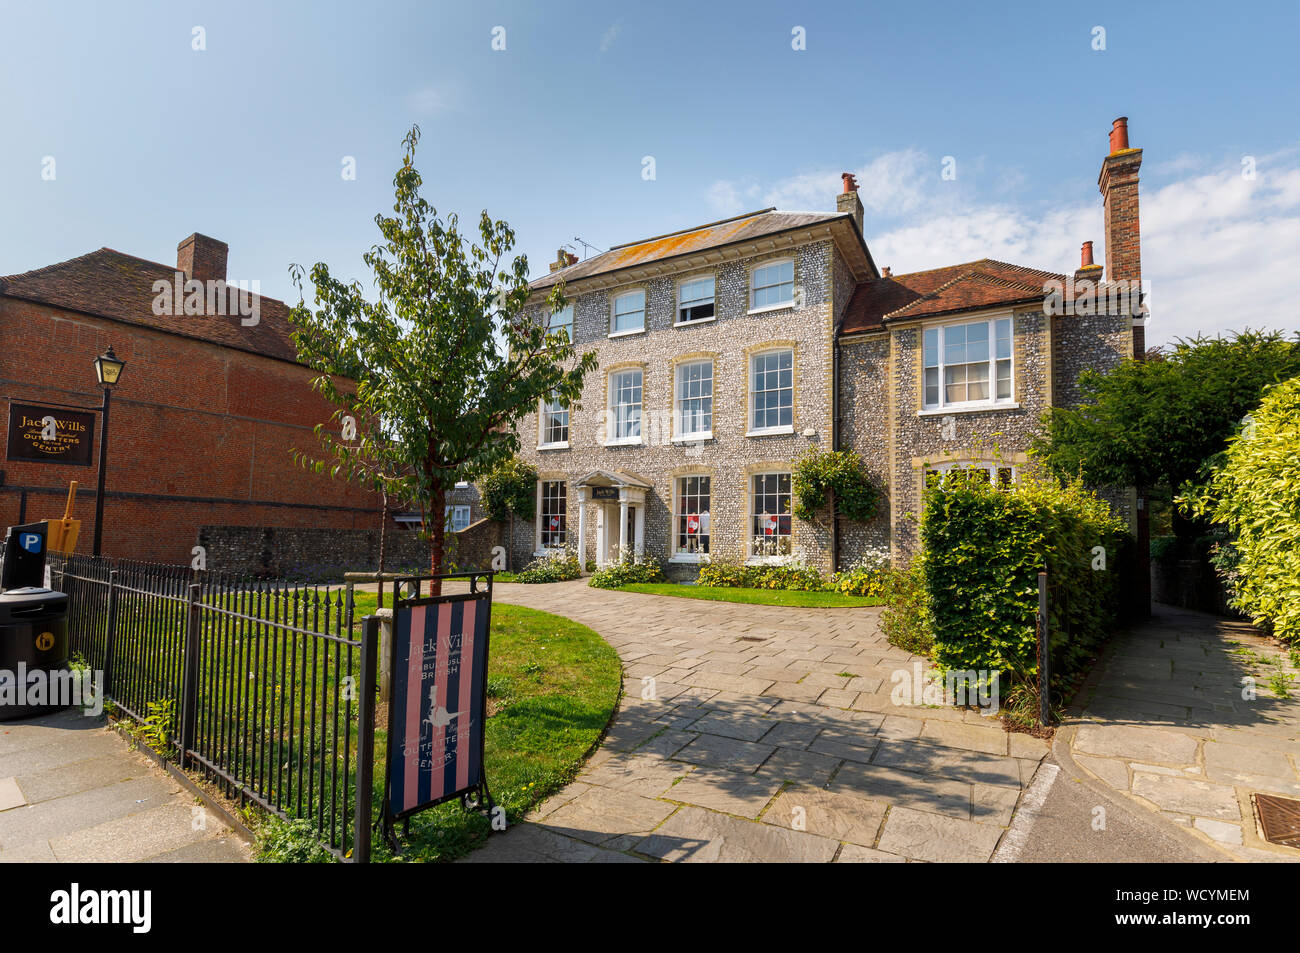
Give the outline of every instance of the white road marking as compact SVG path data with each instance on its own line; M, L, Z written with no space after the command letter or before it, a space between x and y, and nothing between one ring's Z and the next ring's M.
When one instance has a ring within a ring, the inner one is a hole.
M1042 763L1036 772L1016 812L1011 826L1001 841L990 862L995 863L1014 863L1027 843L1029 834L1042 808L1048 794L1060 771L1056 764Z

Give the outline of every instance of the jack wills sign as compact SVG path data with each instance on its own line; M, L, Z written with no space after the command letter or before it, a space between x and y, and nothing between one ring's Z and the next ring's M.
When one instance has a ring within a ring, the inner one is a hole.
M10 402L7 456L10 461L29 461L87 466L92 465L95 424L96 416L93 412L72 410L58 407Z
M386 813L390 819L400 819L469 791L481 792L484 786L483 763L490 596L489 592L420 601L413 605L398 603L394 616Z

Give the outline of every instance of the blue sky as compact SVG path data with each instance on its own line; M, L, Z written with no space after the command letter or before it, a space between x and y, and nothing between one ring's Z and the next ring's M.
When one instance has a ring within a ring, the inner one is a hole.
M389 207L402 134L416 121L425 133L418 158L431 202L473 221L483 208L513 224L535 275L577 235L601 249L772 204L791 209L833 209L841 171L856 171L867 207L866 235L877 261L898 273L988 256L1055 270L1073 270L1081 240L1103 240L1097 176L1112 118L1128 115L1134 145L1145 149L1142 188L1145 275L1151 282L1151 340L1247 325L1300 329L1292 301L1300 249L1300 72L1293 45L1300 18L1293 4L1083 3L1018 4L572 3L0 3L7 43L0 67L6 145L0 152L0 275L24 271L105 246L171 263L178 240L197 230L230 243L230 278L260 281L264 294L293 299L287 265L326 260L337 273L365 279L360 255L377 238L372 216ZM356 157L356 180L341 177L344 156ZM793 28L804 28L807 49L792 50ZM945 156L955 160L956 180L941 178ZM504 27L505 50L492 49L494 27ZM193 50L193 28L202 26L206 49ZM1105 50L1094 49L1095 27L1105 28ZM646 156L654 157L655 178L642 178ZM51 156L56 177L41 178Z

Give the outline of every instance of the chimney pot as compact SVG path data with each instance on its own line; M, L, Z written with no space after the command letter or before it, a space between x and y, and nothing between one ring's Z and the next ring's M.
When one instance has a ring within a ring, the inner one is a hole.
M227 277L227 267L228 247L226 243L198 233L194 233L179 243L177 253L177 270L183 272L187 278L205 282L210 280L224 282Z
M842 192L846 194L849 193L856 193L858 189L858 184L856 180L856 176L848 172L842 173Z
M1110 154L1112 154L1129 149L1128 129L1127 125L1128 121L1127 117L1120 117L1114 120L1109 136Z
M886 266L883 268L882 275L884 277L892 277L892 271L890 266Z
M1093 266L1094 262L1093 253L1093 240L1082 242L1081 253L1081 268L1085 268Z

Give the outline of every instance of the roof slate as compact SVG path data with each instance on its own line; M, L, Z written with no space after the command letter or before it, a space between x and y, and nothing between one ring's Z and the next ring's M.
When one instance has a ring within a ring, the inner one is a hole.
M688 230L616 247L533 281L530 287L537 289L549 287L562 280L566 283L626 268L684 255L798 228L847 217L847 213L785 212L766 209L754 213Z

